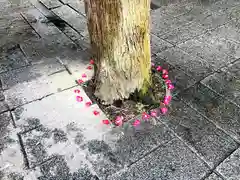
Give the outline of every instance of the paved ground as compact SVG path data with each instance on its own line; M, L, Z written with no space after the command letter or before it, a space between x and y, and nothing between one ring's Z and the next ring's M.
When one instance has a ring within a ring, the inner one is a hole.
M41 0L42 3L12 0L0 0L0 80L0 180L95 180L99 179L108 180L234 180L240 179L240 49L240 0L215 0L191 2L184 2L159 7L159 1L153 1L152 8L152 60L169 64L171 77L177 81L174 101L168 115L157 119L157 125L143 124L140 130L130 128L124 129L113 129L103 126L100 121L106 117L96 105L87 108L84 103L90 100L81 88L74 81L84 73L90 78L92 74L91 70L86 69L89 60L88 45L88 40L83 2L79 0L65 0L57 1ZM82 103L76 102L74 90L78 88L83 99ZM94 110L100 111L99 117L92 114Z

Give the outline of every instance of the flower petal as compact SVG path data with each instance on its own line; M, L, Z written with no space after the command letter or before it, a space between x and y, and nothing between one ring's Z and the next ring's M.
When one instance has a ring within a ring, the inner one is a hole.
M81 84L85 82L81 79L79 79L77 80L78 84Z
M84 99L80 96L76 96L77 103L78 102L82 102L83 100Z
M75 89L74 92L75 93L80 93L80 90L79 89Z
M94 65L92 64L94 64L94 60L92 59L90 60L90 64Z
M161 66L157 66L156 70L159 71L163 70L162 69L162 67Z
M122 125L123 123L123 116L117 116L115 120L115 124L118 126Z
M85 105L86 107L90 107L92 104L92 102L88 101L90 102L86 102Z
M100 114L100 112L96 110L95 110L94 109L93 114L96 116Z
M136 126L140 125L140 120L137 119L133 122L133 126Z
M165 69L163 69L162 72L164 74L168 74L168 71Z
M94 67L91 66L88 66L87 69L90 70Z
M163 74L162 77L163 79L167 79L168 78L168 74Z
M161 112L164 114L166 114L168 110L166 107L162 107L164 108L161 108Z
M174 85L172 84L168 84L168 89L170 90L174 89Z
M106 119L107 120L102 120L102 123L107 125L110 124L110 121Z
M157 117L157 112L154 110L153 109L150 113L152 117Z
M172 83L171 80L169 80L169 79L164 82L167 84L171 84Z
M143 112L142 115L142 119L146 120L150 118L150 115L145 112Z
M88 76L85 74L86 73L82 74L82 78L86 78Z
M163 101L165 105L168 105L170 102L172 98L171 96L165 96L164 99L164 101Z

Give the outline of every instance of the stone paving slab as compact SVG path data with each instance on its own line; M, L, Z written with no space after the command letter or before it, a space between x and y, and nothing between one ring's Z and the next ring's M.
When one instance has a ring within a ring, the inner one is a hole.
M206 32L206 29L199 25L200 24L194 23L189 23L182 26L178 27L177 27L174 29L169 29L168 33L162 35L161 38L175 45L186 41L191 39Z
M216 47L211 46L204 42L201 42L195 39L194 39L178 45L179 48L192 55L197 57L197 56L203 59L205 60L203 61L207 61L211 68L216 70L234 61L235 59L235 58L224 53L215 48Z
M2 82L2 88L5 90L15 86L16 85L25 82L29 82L35 79L39 78L43 76L49 76L55 73L60 71L64 71L65 69L58 61L57 59L45 59L42 63L31 66L25 67L27 68L22 68L10 71L0 74L0 78Z
M0 114L8 110L8 107L5 101L0 101Z
M41 3L45 5L48 9L51 9L59 7L62 5L63 5L60 1L56 0L51 1L47 0L40 0Z
M226 159L216 168L217 171L222 174L225 179L234 180L240 179L240 168L239 170L240 164L240 160L239 162L240 154L240 149L238 149Z
M218 93L229 99L231 101L235 103L240 106L240 79L238 79L231 75L230 73L226 72L218 72L220 73L216 73L210 76L209 76L203 80L201 82L209 87ZM239 70L240 72L240 69Z
M63 71L58 73L57 73L47 76L46 75L35 79L33 79L30 81L25 81L21 83L19 83L4 91L4 96L5 94L6 101L10 108L11 109L30 102L44 98L44 97L57 92L76 86L76 84L73 79L68 73L67 71Z
M106 179L113 180L123 179L128 180L139 180L160 179L183 180L189 179L194 180L200 180L208 171L207 166L192 152L178 139L174 139L167 143L162 145L153 152L129 167L126 167L124 171L120 171Z
M20 150L20 146L19 141L17 136L17 132L14 128L12 124L12 120L10 114L10 112L5 112L7 113L0 114L0 178L4 180L11 180L15 178L16 179L20 178L22 176L21 174L22 170L24 167L24 163L22 154Z
M71 27L65 22L62 21L61 24L62 27L60 27L61 31L76 44L83 49L85 49L89 48L89 44L83 40L83 39L82 35L81 35ZM48 9L43 5L40 3L35 3L35 7L46 17L49 19L59 19L52 11ZM70 2L78 4L82 2L76 0L76 2L74 1L72 2L71 0Z
M193 78L197 80L199 80L205 77L210 73L212 72L211 66L208 61L199 57L195 57L191 55L188 54L180 49L176 47L172 48L170 48L156 55L160 58L163 59L170 64L182 70Z
M5 53L4 54L0 54L0 63L1 61L0 68L0 73L7 72L9 70L11 70L23 67L28 65L29 64L27 60L19 47L18 46L9 50Z
M67 1L69 0L62 0L65 2L66 1L67 4L76 11L82 15L86 16L85 9L84 0L73 0Z
M238 79L240 79L240 61L239 60L237 61L236 62L232 64L227 67L223 68L222 70L229 73Z
M161 38L162 38L162 36L171 30L176 29L183 26L184 25L189 23L190 22L184 19L174 18L168 15L164 14L161 10L162 9L156 9L158 10L151 11L151 33L152 33L157 36Z
M2 17L0 20L1 27L0 28L0 47L6 46L9 44L15 44L26 41L27 40L30 38L36 38L38 37L34 30L31 27L21 16L20 13L15 12ZM11 10L7 8L3 10L7 10L9 11Z
M206 180L225 180L222 178L218 175L214 173L213 172L210 176L205 179Z
M214 124L225 132L239 142L240 138L240 124L239 120L240 118L239 116L240 108L226 99L222 97L215 93L205 86L201 84L196 84L195 86L180 94L180 96L183 100L197 111L202 114L214 123Z
M82 15L78 13L68 6L66 5L65 5L58 8L52 10L55 14L65 21L71 26L79 33L83 36L89 35L88 34L86 18Z
M151 54L156 54L161 52L173 46L172 44L168 43L168 42L161 39L153 34L151 34Z
M240 43L238 43L234 41L227 39L222 38L222 36L218 34L215 34L213 30L213 32L209 31L209 32L197 38L197 41L199 41L202 43L206 44L206 43L212 47L220 53L218 54L222 54L224 53L228 55L234 57L232 58L236 59L240 58Z
M212 123L200 115L194 110L182 102L178 100L174 100L171 105L170 113L166 116L160 118L160 120L175 132L183 141L187 143L189 147L195 151L199 156L203 158L206 163L212 168L218 164L229 155L236 149L238 148L238 144L229 136L219 129Z

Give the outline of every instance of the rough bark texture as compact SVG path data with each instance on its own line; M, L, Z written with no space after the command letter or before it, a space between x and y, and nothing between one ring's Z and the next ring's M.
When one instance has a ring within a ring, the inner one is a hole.
M96 71L95 78L96 88L95 95L99 98L107 103L111 103L115 100L128 98L130 94L137 89L145 92L150 82L151 55L150 50L150 0L85 0L85 5L88 22L88 28L91 42L92 50L94 54L96 65Z

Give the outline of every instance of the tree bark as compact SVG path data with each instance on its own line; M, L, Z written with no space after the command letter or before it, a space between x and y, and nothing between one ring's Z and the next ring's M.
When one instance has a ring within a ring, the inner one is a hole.
M88 28L92 50L95 60L96 65L95 76L95 84L96 86L95 95L106 103L109 104L116 100L128 98L130 94L136 90L146 92L150 83L151 63L150 40L150 0L85 0L85 7L88 23Z

